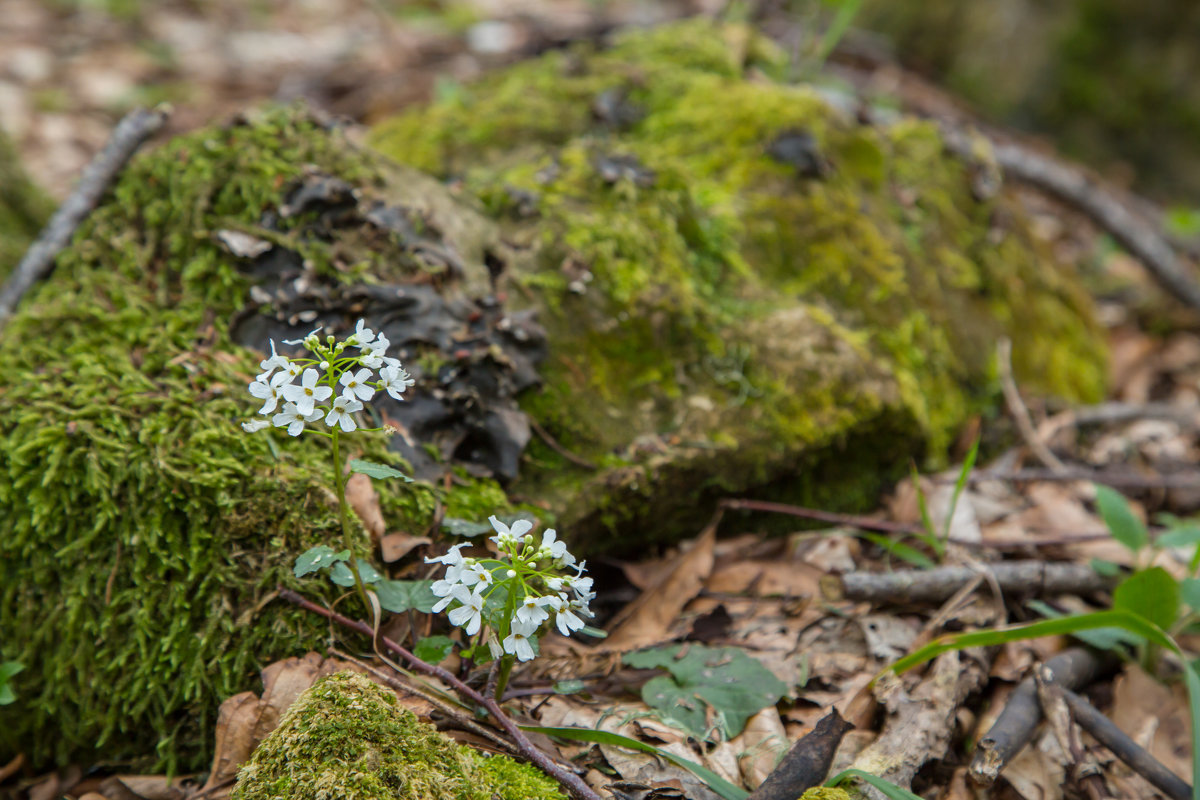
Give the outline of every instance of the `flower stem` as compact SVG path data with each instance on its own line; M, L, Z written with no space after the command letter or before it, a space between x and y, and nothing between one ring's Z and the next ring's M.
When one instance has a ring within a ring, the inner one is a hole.
M498 701L501 699L505 691L515 660L513 656L509 655L504 655L499 660L500 664L496 680L495 690L493 694L494 698Z
M343 536L343 548L350 551L350 558L348 564L355 581L356 590L366 610L370 612L372 607L368 600L365 588L360 575L354 553L353 538L349 522L348 507L345 497L345 483L339 449L339 430L335 427L332 431L332 452L334 477L339 508L339 515Z

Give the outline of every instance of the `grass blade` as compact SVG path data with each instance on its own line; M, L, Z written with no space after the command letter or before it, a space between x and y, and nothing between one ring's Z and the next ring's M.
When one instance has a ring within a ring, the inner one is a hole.
M522 730L581 741L613 745L648 753L658 756L690 772L705 783L709 788L726 800L744 800L750 795L747 791L727 781L705 767L644 742L611 732L571 727L555 727L521 726Z
M891 800L923 800L919 796L884 779L858 769L847 769L825 782L827 787L835 787L854 778L860 779L878 790Z

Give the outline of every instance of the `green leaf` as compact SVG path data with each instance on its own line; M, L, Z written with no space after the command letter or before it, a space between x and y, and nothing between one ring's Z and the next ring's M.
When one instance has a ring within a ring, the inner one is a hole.
M690 772L702 781L714 792L725 800L746 800L750 793L727 781L712 771L694 762L636 739L607 731L567 727L519 726L525 731L579 741L601 743L653 754Z
M912 547L888 536L872 532L863 532L858 535L872 542L898 558L923 569L931 568L936 566L935 562L923 553Z
M22 663L14 661L0 663L0 706L12 704L16 699L16 695L11 686L10 682L12 677L21 672L25 668Z
M1182 527L1172 528L1157 538L1155 544L1161 548L1183 547L1200 544L1200 527L1188 525Z
M1137 614L1153 623L1164 630L1168 630L1178 618L1180 602L1180 587L1173 577L1162 567L1153 567L1132 574L1119 584L1113 593L1113 609L1124 609Z
M1144 525L1134 513L1126 499L1118 492L1106 486L1095 485L1098 509L1114 539L1136 554L1148 543L1148 534Z
M483 534L493 532L491 524L473 522L468 520L451 517L445 517L441 523L443 530L455 537L462 538L472 538Z
M383 579L373 587L383 609L398 613L412 610L427 613L431 612L439 598L431 591L433 580L420 580L407 581Z
M331 566L337 562L347 560L350 556L349 549L337 552L327 545L317 545L299 556L294 563L293 572L295 577L299 578Z
M414 480L402 472L390 466L360 459L352 459L349 466L353 472L364 474L374 479L399 478L409 484Z
M701 739L708 738L708 705L717 713L717 723L727 738L733 738L741 732L748 718L762 709L774 704L786 693L788 687L760 663L738 648L713 648L690 643L683 653L681 645L635 652L624 656L624 662L635 668L664 667L671 675L653 678L643 686L642 695L644 701L686 731Z
M429 664L437 664L446 658L453 650L455 643L451 638L443 635L435 635L423 638L417 643L413 650L415 656Z
M824 786L831 787L836 787L853 779L862 780L878 790L891 800L923 800L919 796L882 778L858 769L847 769L827 781Z
M1093 570L1099 575L1106 577L1114 577L1120 574L1121 570L1121 566L1113 562L1101 559L1093 558L1089 563Z
M585 689L586 685L584 681L572 679L573 680L564 680L556 682L553 686L553 690L558 694L567 695L579 693Z
M1144 643L1145 639L1120 628L1113 627L1078 631L1070 634L1075 638L1099 650L1112 651L1123 650L1128 647L1135 647ZM1046 617L1054 620L1068 616L1042 601L1038 600L1029 600L1026 605Z
M1182 600L1190 607L1195 610L1200 610L1200 579L1194 578L1187 578L1180 582L1179 588Z
M336 585L344 587L351 587L355 585L353 573L347 563L339 562L334 564L330 570L330 578ZM372 565L358 559L357 564L360 578L364 584L373 584L384 578Z
M942 535L943 540L947 540L951 532L950 528L953 520L954 514L962 492L965 487L971 471L976 461L981 440L981 437L977 437L971 447L961 469L951 498Z
M607 638L608 634L607 631L588 625L586 625L577 632L592 637L602 639Z

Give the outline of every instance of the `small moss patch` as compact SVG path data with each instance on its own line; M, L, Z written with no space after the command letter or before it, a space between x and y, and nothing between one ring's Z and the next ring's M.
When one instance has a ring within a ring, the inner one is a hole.
M563 800L556 783L532 767L503 756L487 756L454 742L398 705L395 695L355 672L341 672L323 679L301 695L239 773L232 800L322 800L333 797L357 800Z

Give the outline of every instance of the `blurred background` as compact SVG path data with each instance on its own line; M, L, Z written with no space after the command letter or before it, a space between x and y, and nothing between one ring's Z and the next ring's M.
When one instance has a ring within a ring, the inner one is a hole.
M0 125L14 142L33 179L60 199L83 165L102 144L116 119L133 105L169 101L177 107L171 123L174 132L217 120L268 99L304 98L329 113L368 123L501 65L572 41L601 38L616 29L702 14L755 20L794 51L800 79L847 84L878 102L893 101L916 113L959 116L1012 129L1166 205L1177 234L1200 226L1193 207L1200 180L1200 5L1190 0L841 0L662 0L56 0L0 0Z

